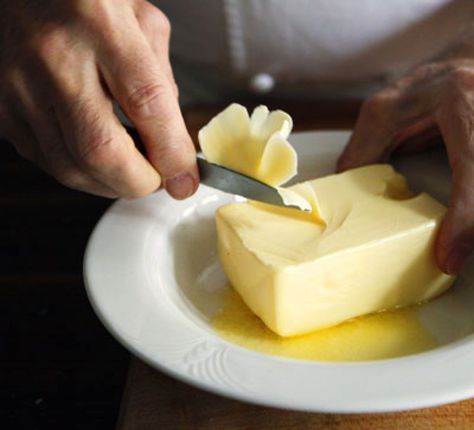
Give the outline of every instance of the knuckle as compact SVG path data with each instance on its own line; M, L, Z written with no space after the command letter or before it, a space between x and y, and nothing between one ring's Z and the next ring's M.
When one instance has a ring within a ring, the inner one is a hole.
M109 137L92 137L81 146L79 154L79 157L83 165L88 169L95 171L109 170L110 166L116 165L124 161L122 146L116 137L111 136Z
M158 31L161 35L167 38L170 36L171 32L171 25L170 21L166 15L162 12L159 9L155 8L155 13L153 14L153 18Z
M442 62L430 62L417 67L412 74L408 75L408 77L412 82L410 83L414 84L418 82L427 80L428 79L441 77L447 74L450 70L450 66Z
M102 0L84 0L76 2L76 10L75 8L76 17L84 23L92 25L92 27L111 24L114 15L113 10L110 6L110 1Z
M34 35L31 40L30 44L39 59L44 62L48 62L65 52L67 52L67 48L69 40L68 32L66 28L60 25L52 25L50 24Z
M400 121L395 110L398 103L396 102L398 91L393 88L387 88L375 94L364 102L361 108L359 119L360 122L372 126L376 126L378 129L383 130L384 134L388 136L393 136L398 125L397 122Z
M456 66L451 72L448 79L448 85L449 91L457 92L462 91L462 92L468 89L474 89L474 68L466 66Z
M118 49L123 43L123 33L122 29L123 24L117 16L117 15L111 12L111 8L106 5L104 1L87 1L78 3L84 3L84 5L79 11L79 20L88 31L90 39L95 39L91 42L97 46L103 45L105 47L109 47L112 49Z
M451 75L456 79L461 80L461 81L466 79L469 80L473 78L474 76L474 72L473 68L465 65L460 65L456 67L451 71Z
M125 108L128 114L133 117L137 116L146 119L156 116L160 110L160 105L159 100L164 96L167 91L167 89L164 84L157 82L150 82L139 87L131 92L127 99Z
M136 13L136 17L142 28L146 30L147 33L153 34L153 37L161 43L169 41L171 33L171 24L169 19L162 11L152 4L146 1L140 1Z
M388 101L386 96L381 92L369 98L364 101L361 108L361 114L366 116L370 119L378 121L383 117L387 116L388 105Z
M82 189L84 184L84 180L83 176L81 172L75 169L71 168L66 168L60 165L50 165L49 169L53 177L60 183L65 186L69 188L78 189Z

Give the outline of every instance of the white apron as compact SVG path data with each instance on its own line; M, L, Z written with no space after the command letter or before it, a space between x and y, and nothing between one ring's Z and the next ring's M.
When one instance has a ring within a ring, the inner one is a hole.
M225 92L226 85L234 90L250 90L256 93L294 94L302 96L364 94L404 71L437 55L448 48L474 21L474 0L166 0L153 1L170 19L172 26L171 50L178 81L191 77L191 88L201 81L209 90L214 82L220 93Z

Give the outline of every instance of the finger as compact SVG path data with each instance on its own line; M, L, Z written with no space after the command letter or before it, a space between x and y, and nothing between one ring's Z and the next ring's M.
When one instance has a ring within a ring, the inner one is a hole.
M364 102L362 106L355 126L349 141L343 152L339 158L337 164L337 170L340 171L386 160L394 148L393 143L396 129L393 114L393 106L398 95L390 91L384 91Z
M45 162L41 152L38 147L38 144L32 131L27 122L22 119L21 116L16 113L13 107L8 108L6 105L0 105L0 136L6 139L12 144L19 155L24 158L43 168L44 168Z
M81 75L57 84L62 88L55 102L55 110L66 145L75 162L83 171L97 182L112 190L119 196L127 198L135 198L147 195L159 188L160 180L159 175L146 159L139 153L132 140L114 114L111 100L107 97L100 84L98 75L94 62L87 62L77 66L81 71Z
M29 132L29 136L23 142L34 155L34 162L51 175L59 182L67 187L105 197L114 198L118 195L110 188L98 182L80 170L67 149L55 114L53 109L46 110L40 107L40 102L36 101L39 91L27 85L27 81L31 83L32 79L28 80L24 79L24 75L16 74L16 78L10 81L10 88L14 96L16 110L20 111L25 120L21 125ZM47 101L43 96L42 104Z
M161 175L167 191L175 198L186 198L195 192L199 181L196 163L196 156L194 146L185 126L174 90L165 72L160 66L138 25L137 21L131 29L138 36L127 39L134 42L109 43L100 65L109 89L117 100L127 116L136 127L146 148L149 160ZM167 39L169 26L164 20L161 25L162 38Z
M413 73L377 93L363 103L355 127L348 144L339 158L337 167L339 171L376 162L385 162L397 147L410 140L416 141L416 146L421 147L421 141L430 140L436 127L436 122L434 114L443 87L442 80L438 78L445 73L446 66L435 64L431 64L420 68Z
M364 103L359 114L355 127L348 143L337 163L337 170L341 171L360 166L380 162L386 162L395 150L400 146L404 146L404 152L407 152L407 145L411 141L410 150L413 151L428 146L437 132L437 125L429 106L424 106L410 118L400 107L407 95L392 90L380 94Z
M474 171L473 167L474 159L470 163L462 162L453 173L453 183L451 193L451 202L440 229L437 239L436 250L436 254L438 265L445 273L452 274L457 274L462 268L466 260L473 250L474 238L474 217L473 213L474 203L474 199L468 189L474 185Z
M118 197L118 193L110 187L95 179L80 169L66 146L60 127L59 122L54 111L50 110L49 112L44 112L42 116L37 115L33 128L46 162L46 171L50 173L60 183L70 188L96 195L109 198L114 198Z
M136 17L139 25L146 38L148 43L155 55L155 58L161 70L163 70L171 85L175 93L175 97L179 97L179 93L169 59L169 50L168 35L164 34L161 30L162 13L152 4L147 1L141 1L137 3Z
M462 268L467 258L474 248L474 195L472 191L474 186L474 136L472 132L474 128L474 113L463 97L442 108L438 113L440 127L446 146L453 173L451 194L449 207L438 234L436 246L436 256L439 265L444 272L451 274L457 274Z

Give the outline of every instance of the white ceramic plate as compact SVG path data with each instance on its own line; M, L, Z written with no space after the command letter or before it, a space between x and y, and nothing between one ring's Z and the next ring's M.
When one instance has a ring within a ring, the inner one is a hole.
M219 394L263 405L307 411L342 412L369 412L402 410L437 405L474 396L474 314L474 271L471 263L450 291L424 308L420 316L421 321L442 345L431 351L395 359L350 363L312 362L281 358L258 353L232 344L216 335L209 323L209 318L220 305L223 291L228 283L218 264L215 246L214 210L218 207L233 200L232 196L202 186L194 197L182 202L172 200L162 191L138 201L118 201L101 219L91 237L85 256L85 280L91 303L103 323L122 344L151 365L185 382ZM336 159L348 137L347 131L296 133L291 140L300 155L299 180L325 175L333 171ZM407 175L413 188L425 190L446 202L449 190L449 169L441 153L429 153L400 160L397 167Z

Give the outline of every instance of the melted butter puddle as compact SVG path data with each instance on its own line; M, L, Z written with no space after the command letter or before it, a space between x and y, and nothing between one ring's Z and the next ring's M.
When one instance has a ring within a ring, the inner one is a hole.
M212 318L212 325L219 335L228 340L246 348L272 355L309 360L328 361L355 361L372 360L392 358L417 353L431 349L437 346L435 339L419 321L417 317L418 306L416 306L359 317L339 325L304 335L288 338L280 337L267 328L259 318L252 313L233 289L229 289L229 293L226 297L222 309Z

